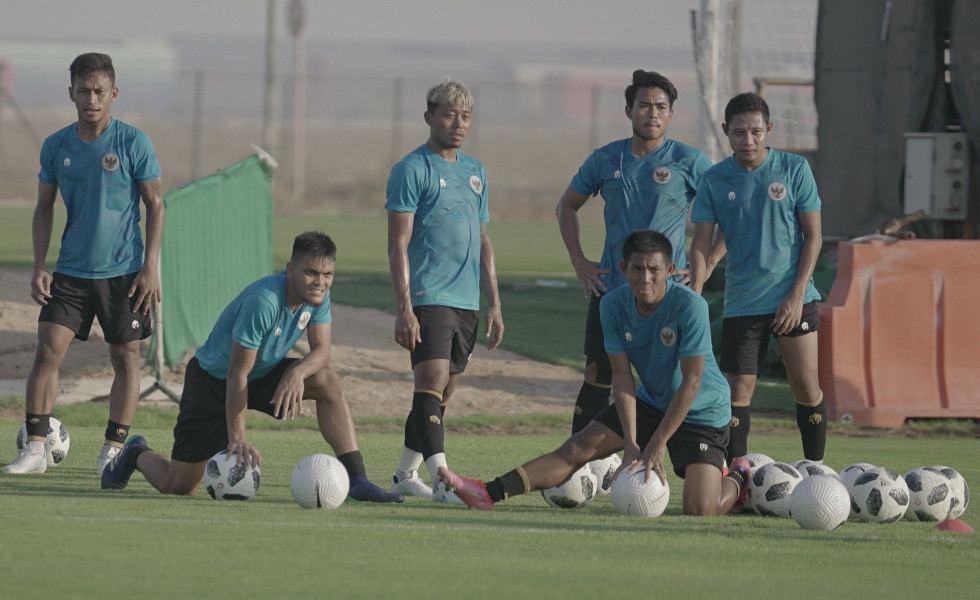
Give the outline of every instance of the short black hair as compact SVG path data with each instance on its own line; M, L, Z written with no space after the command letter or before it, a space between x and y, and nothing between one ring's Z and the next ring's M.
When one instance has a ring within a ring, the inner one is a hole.
M646 71L642 69L638 69L633 72L632 83L626 88L624 93L627 106L632 107L635 101L637 90L641 88L659 88L668 96L669 104L671 109L678 96L676 88L665 76L653 71Z
M303 256L309 256L315 258L324 258L332 260L336 260L336 253L337 249L335 244L329 236L319 231L307 231L295 237L290 260L294 261Z
M764 99L758 94L750 92L746 92L733 97L728 103L725 110L725 124L730 123L734 116L746 113L759 112L763 115L764 122L768 124L770 121L770 113L768 105Z
M74 59L69 68L71 83L73 87L77 77L87 75L98 72L105 72L113 86L115 85L115 72L111 57L104 53L82 53Z
M660 253L669 262L673 262L673 250L671 242L665 235L660 232L651 230L640 230L630 234L623 242L622 253L624 263L628 263L632 254L649 254Z

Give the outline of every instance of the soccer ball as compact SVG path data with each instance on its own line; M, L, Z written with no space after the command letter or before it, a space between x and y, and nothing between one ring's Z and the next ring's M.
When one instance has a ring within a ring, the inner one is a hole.
M847 489L849 493L854 481L858 476L867 471L876 468L875 465L864 462L859 462L846 467L839 472L840 479ZM858 515L852 506L849 517L851 520L858 520Z
M597 493L598 483L595 475L586 463L566 481L558 486L542 490L541 493L546 502L553 507L571 509L585 507L593 501Z
M45 443L45 449L46 461L48 466L54 466L60 464L65 458L70 447L70 436L64 424L54 417L50 417L50 421ZM23 450L27 441L26 425L22 424L16 438L16 446L19 452Z
M799 472L792 465L781 462L773 462L763 466L752 475L748 493L747 504L760 515L767 516L787 517L791 516L791 496L796 486L802 479Z
M237 464L237 454L228 455L226 450L222 450L213 456L206 465L203 481L210 496L215 499L224 500L248 500L256 494L260 483L260 471L258 466L254 465L249 468Z
M954 519L959 518L965 511L969 503L969 489L965 480L959 472L947 466L932 466L925 469L937 472L944 476L950 483L951 490L953 495L949 514L947 518Z
M896 471L883 467L877 467L861 474L853 482L849 490L853 512L863 521L883 523L889 523L902 519L909 506L909 489L905 481Z
M743 456L749 462L751 470L753 473L764 465L774 462L774 459L764 454L758 453L750 453Z
M904 478L910 493L910 504L904 518L909 521L942 521L949 515L955 495L952 490L951 482L939 472L922 467L911 470L905 474Z
M794 489L791 495L791 514L802 529L834 531L848 519L850 507L850 498L847 490L835 473L833 476L817 473L806 476Z
M806 478L813 475L820 474L829 476L836 479L840 480L840 477L834 469L824 464L804 459L796 462L794 466L800 473L801 477Z
M598 486L598 493L606 495L610 493L614 475L616 471L622 463L621 459L618 454L614 453L604 458L591 461L587 464L596 477Z
M657 476L653 474L649 481L645 481L646 469L640 469L631 474L624 468L613 482L611 490L611 499L614 509L620 514L650 517L658 517L663 513L669 502L670 494L669 485L662 484Z
M307 508L337 509L345 500L349 490L349 477L346 470L339 460L332 456L325 454L313 454L301 459L294 469L290 478L290 487L293 497L300 506Z

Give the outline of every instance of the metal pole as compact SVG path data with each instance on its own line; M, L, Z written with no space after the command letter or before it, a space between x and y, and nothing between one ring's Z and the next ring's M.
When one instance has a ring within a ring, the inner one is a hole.
M274 154L274 149L272 145L273 137L273 116L274 112L276 56L275 51L276 42L275 29L275 16L276 0L267 0L265 66L262 136L262 147L267 151Z
M303 18L304 8L301 0L292 0L290 8L290 23L294 38L293 65L294 76L293 103L293 132L294 150L293 154L294 162L293 178L294 190L294 202L302 205L305 195L305 73L303 39Z
M203 124L203 116L202 118L203 106L204 84L203 72L199 70L194 73L193 96L192 133L191 164L191 180L199 179L201 170L200 164L201 158L201 148L203 136L202 130Z

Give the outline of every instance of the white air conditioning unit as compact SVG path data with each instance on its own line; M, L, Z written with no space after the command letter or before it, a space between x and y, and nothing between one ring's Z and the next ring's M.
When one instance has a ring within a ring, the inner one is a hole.
M909 215L923 209L930 219L962 220L966 218L969 183L970 154L968 136L962 133L918 132L904 133L906 146L904 192L904 213Z

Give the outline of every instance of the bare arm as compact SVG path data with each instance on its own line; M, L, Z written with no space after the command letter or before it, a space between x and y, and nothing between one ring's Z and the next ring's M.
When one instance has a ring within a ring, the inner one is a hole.
M260 453L256 449L246 442L246 416L248 400L248 375L254 367L257 354L257 350L246 348L233 341L226 381L226 418L229 442L227 448L229 454L234 453L238 455L238 463L247 465L260 465L262 459Z
M505 327L503 322L501 302L498 287L493 246L491 241L486 223L480 223L480 230L481 234L480 249L481 286L488 302L486 318L486 332L485 337L489 338L487 348L491 350L499 346L502 340Z
M690 287L695 291L700 294L710 272L709 267L712 239L715 227L713 223L700 223L695 223L695 229L690 251Z
M410 275L408 253L408 245L412 235L415 213L388 211L388 247L389 265L396 305L396 316L394 336L396 343L410 350L414 350L415 345L421 342L419 322L413 313L410 294Z
M802 318L802 308L807 286L813 274L822 246L822 238L821 215L820 211L797 213L804 238L804 242L799 259L796 276L790 292L782 302L777 310L773 325L773 331L778 334L785 334L799 326Z
M578 193L570 186L565 190L556 207L556 214L561 235L576 275L582 283L586 298L591 293L598 296L605 291L605 285L600 279L599 275L610 273L605 269L600 269L598 264L587 259L582 248L580 238L580 224L577 213L580 208L585 204L589 196Z
M309 325L307 329L307 337L311 351L305 356L291 365L285 372L278 385L271 402L274 406L274 417L284 419L289 418L294 419L301 411L305 388L305 380L309 377L329 366L332 349L331 336L331 323Z
M51 275L46 266L46 258L50 245L53 227L54 209L58 189L55 183L39 183L38 187L37 200L32 223L32 242L34 263L31 285L32 298L39 304L45 305L51 297L50 293Z
M135 310L147 314L150 309L156 310L162 298L159 268L159 262L165 216L163 200L161 178L140 184L140 194L146 209L146 237L145 254L143 268L134 280L128 294L129 298L138 293Z
M682 378L681 384L671 400L664 417L642 453L641 463L647 470L647 480L651 471L657 474L662 484L666 484L666 476L663 464L666 454L666 444L683 422L691 407L700 388L705 362L705 355L691 357L680 358Z
M629 467L640 458L640 450L636 438L636 410L635 381L628 357L625 353L608 354L612 372L612 398L617 410L623 431L624 449L623 469Z

